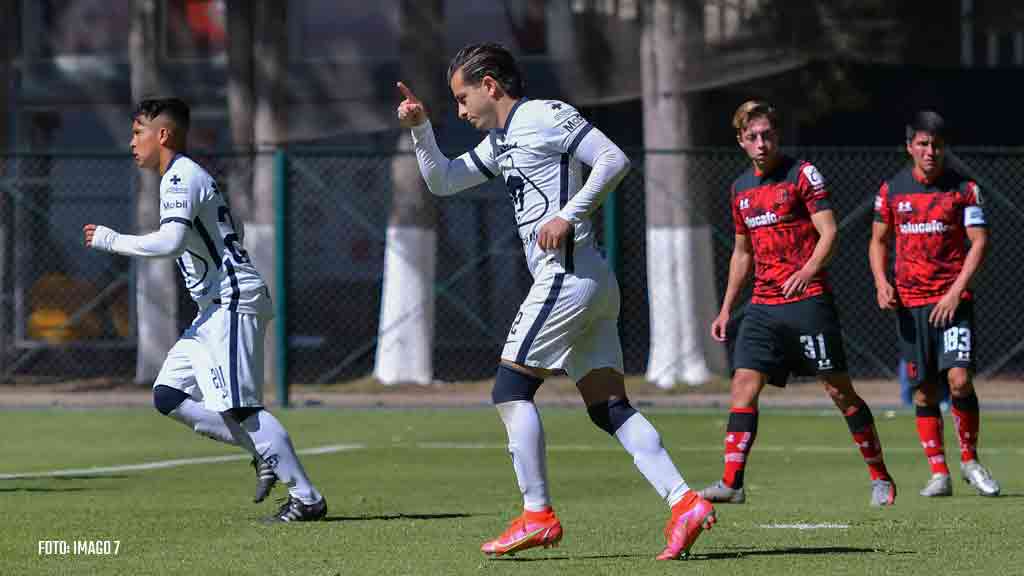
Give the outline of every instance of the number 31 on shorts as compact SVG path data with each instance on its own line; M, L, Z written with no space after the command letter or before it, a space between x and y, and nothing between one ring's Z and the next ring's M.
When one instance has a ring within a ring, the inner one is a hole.
M816 335L800 335L800 341L803 346L803 352L806 358L811 360L822 359L827 359L828 357L824 335L820 333Z

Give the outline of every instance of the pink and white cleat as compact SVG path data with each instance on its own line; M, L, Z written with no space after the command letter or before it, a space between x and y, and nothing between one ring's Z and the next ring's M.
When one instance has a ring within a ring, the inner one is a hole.
M563 534L560 522L552 509L548 509L542 512L535 512L527 511L512 521L508 528L498 538L483 543L480 551L495 557L518 552L540 546L546 548L558 546Z
M689 555L689 551L703 530L710 530L716 521L716 513L711 503L694 491L690 491L678 502L672 508L672 514L665 528L666 548L657 556L658 560L684 559Z

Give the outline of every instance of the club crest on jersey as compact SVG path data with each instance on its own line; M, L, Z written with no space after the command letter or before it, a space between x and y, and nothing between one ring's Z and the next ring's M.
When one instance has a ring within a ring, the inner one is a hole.
M776 188L776 194L775 205L778 206L784 205L788 203L790 199L790 195L789 186L783 185Z

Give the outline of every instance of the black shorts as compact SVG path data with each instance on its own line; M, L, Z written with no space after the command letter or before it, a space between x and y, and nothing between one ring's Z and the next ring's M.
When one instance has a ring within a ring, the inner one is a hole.
M768 375L769 384L784 387L789 375L808 376L847 372L847 367L839 318L831 294L822 294L795 302L775 305L763 304L751 304L747 306L740 324L733 356L733 370L742 369L754 370Z
M954 315L952 324L944 328L939 328L930 324L928 318L935 305L898 309L898 333L901 358L906 362L907 376L911 385L916 387L925 382L935 382L952 367L963 367L973 370L975 366L974 345L974 309L972 301L964 300L959 305Z

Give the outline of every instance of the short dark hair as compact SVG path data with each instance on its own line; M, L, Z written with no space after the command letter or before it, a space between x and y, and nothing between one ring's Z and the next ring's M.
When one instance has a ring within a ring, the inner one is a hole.
M178 98L173 97L169 98L161 98L145 99L139 102L133 115L133 119L143 117L152 120L162 115L166 116L179 128L183 131L188 131L190 124L190 110L188 105L182 100Z
M906 127L906 141L912 140L918 132L923 132L938 138L945 140L947 132L946 124L943 118L936 112L929 110L921 110L916 112L911 121Z
M491 76L511 98L519 98L524 95L525 83L515 59L509 51L501 45L493 43L481 43L465 46L453 58L450 63L447 74L449 84L456 72L461 68L464 82L474 86L478 86L485 76Z

